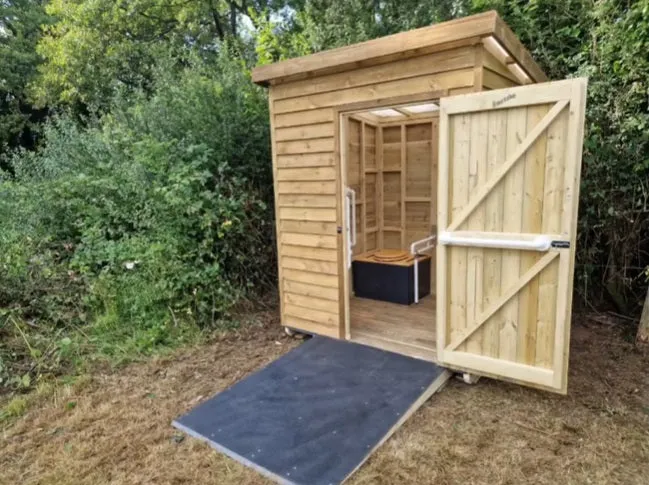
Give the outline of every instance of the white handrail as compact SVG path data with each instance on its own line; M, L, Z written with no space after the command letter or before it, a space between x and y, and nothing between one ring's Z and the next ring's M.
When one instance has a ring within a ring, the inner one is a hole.
M410 247L410 251L414 258L414 303L419 303L419 286L418 257L418 253L434 248L433 242L437 237L433 235L426 238L413 242ZM424 247L419 248L417 247L424 244Z
M346 238L347 242L347 257L348 255L347 267L351 268L353 253L353 248L356 244L356 195L354 190L348 187L345 190L345 197L348 201L345 205L345 218L347 226L346 228L347 236Z
M507 239L491 238L471 237L457 236L450 232L442 232L439 237L439 243L445 245L488 248L523 250L548 251L551 246L551 238L544 235L539 235L534 238L529 240L521 239Z

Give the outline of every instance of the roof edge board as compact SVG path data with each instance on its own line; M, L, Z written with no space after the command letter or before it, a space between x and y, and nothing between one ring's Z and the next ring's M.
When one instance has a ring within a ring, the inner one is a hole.
M508 25L496 13L494 32L494 36L509 53L513 60L517 62L522 70L535 82L548 82L549 78L547 76L536 62L528 51Z
M517 63L522 70L534 82L545 82L549 79L534 60L529 52L495 10L436 24L367 41L258 67L252 70L252 81L265 86L309 78L396 61L410 57L481 43L484 38L493 36L509 54L512 63Z
M438 45L450 44L454 42L481 37L494 34L499 17L495 10L440 23L363 42L258 67L252 71L252 81L258 84L266 85L281 78L283 81L324 74L328 70L336 68L343 70L359 67L359 63L367 63L392 56L400 56L407 57L407 53L414 54L423 49Z

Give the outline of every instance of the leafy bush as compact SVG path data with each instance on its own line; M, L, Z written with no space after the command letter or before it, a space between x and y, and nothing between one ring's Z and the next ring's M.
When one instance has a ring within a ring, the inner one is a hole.
M224 57L216 67L193 61L179 74L160 66L154 95L118 99L109 115L90 121L85 129L63 115L49 124L45 131L46 143L39 152L20 152L10 162L14 176L5 175L0 188L0 225L5 229L0 236L0 306L5 314L0 319L0 332L17 338L17 329L27 324L55 335L45 341L66 342L50 355L69 357L90 347L104 354L116 355L147 351L202 326L218 324L237 300L260 293L273 279L272 211L269 203L272 186L265 93L252 85L243 67ZM21 355L0 354L5 361L38 360L49 350L43 347L35 356L28 350L32 342L23 342Z

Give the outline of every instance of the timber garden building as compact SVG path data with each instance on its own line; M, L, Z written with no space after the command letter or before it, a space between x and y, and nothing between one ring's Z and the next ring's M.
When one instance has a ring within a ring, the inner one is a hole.
M344 339L438 363L444 367L507 380L557 392L566 393L572 286L586 87L585 78L550 82L526 49L494 11L260 67L253 71L253 80L269 89L282 325L295 331Z

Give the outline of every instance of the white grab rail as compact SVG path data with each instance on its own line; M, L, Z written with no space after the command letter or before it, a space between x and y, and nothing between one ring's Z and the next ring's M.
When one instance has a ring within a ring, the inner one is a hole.
M497 238L475 237L458 236L451 232L442 232L439 237L439 243L445 245L488 248L523 250L546 251L550 249L552 241L550 237L543 235L538 235L532 239L505 239Z
M345 209L347 228L346 226L347 238L347 257L348 255L347 267L351 268L353 252L353 247L357 244L356 223L356 194L354 190L348 187L345 190L345 197L348 201L345 205Z
M410 251L414 258L414 303L419 303L419 284L418 259L417 257L420 251L421 252L434 248L434 242L436 238L435 234L426 238L413 242L410 247Z

